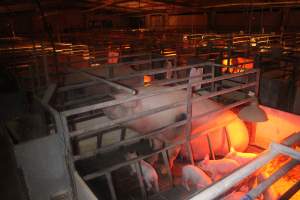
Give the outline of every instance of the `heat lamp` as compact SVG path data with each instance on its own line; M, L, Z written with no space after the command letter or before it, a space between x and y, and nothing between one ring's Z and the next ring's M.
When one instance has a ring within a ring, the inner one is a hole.
M238 114L238 117L247 123L249 128L250 136L249 138L250 144L255 145L256 131L256 123L268 121L268 118L264 110L263 110L259 107L258 100L255 98L251 103L240 110ZM247 95L254 97L256 95L252 92Z
M249 122L263 122L268 120L266 113L259 107L257 99L256 99L248 105L241 109L238 114L238 117L243 120Z

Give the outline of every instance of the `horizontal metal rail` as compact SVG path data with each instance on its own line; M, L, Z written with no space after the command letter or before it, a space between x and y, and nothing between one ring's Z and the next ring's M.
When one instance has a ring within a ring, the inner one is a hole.
M168 130L171 129L182 126L186 124L187 120L181 120L183 121L176 122L163 127L157 129L143 135L137 137L129 138L125 140L118 142L118 143L103 147L101 149L97 149L91 152L86 153L74 156L74 160L79 160L86 159L90 157L92 157L98 154L117 147L123 145L146 138L150 138L162 133L163 132ZM192 117L192 120L205 116L213 114L217 114L233 108L240 105L250 102L254 100L253 98L248 98L241 101L239 101L218 109ZM215 128L201 132L201 136L207 134L211 131L217 129ZM198 134L193 134L190 139L195 139L200 135ZM97 135L97 133L93 133L96 134L94 135L93 136ZM84 134L83 137L85 136ZM89 137L84 137L87 138Z
M189 198L192 200L201 200L203 199L212 200L219 197L245 178L246 177L250 175L257 170L273 159L281 153L277 150L279 149L273 146L275 145L270 145L270 148L262 153L255 159L246 165L238 169L229 175L217 182L207 188L203 191L201 191ZM290 146L291 145L299 141L300 141L300 132L292 135L284 140L281 144Z
M159 90L156 90L151 93L147 94L133 96L129 98L121 100L115 100L98 104L85 106L86 107L77 108L69 110L62 112L62 115L66 117L76 114L87 112L92 110L99 109L116 105L123 103L150 97L158 95L176 91L176 90L185 89L187 88L187 84L183 84L181 85L180 85ZM257 73L258 71L257 69L253 69L251 70L234 74L225 75L210 79L205 80L197 81L197 85L204 84L212 83L218 81L229 79L242 76L249 74ZM195 83L193 83L194 87Z
M280 168L264 181L260 183L257 187L248 192L246 196L251 199L255 199L263 192L274 183L283 176L289 171L293 168L300 163L299 160L293 160L293 159Z
M125 91L131 94L135 95L137 92L136 90L120 84L106 79L98 76L92 73L85 70L77 70L69 68L68 69L74 72L76 72L84 74L92 79L96 80L97 81L107 84L110 86L115 88L121 90Z
M184 139L172 143L172 144L165 147L161 149L155 151L149 154L141 156L132 160L129 160L112 166L89 174L84 176L83 179L86 180L90 180L98 177L103 175L107 172L109 171L110 172L119 169L119 168L127 166L139 161L152 157L152 156L163 152L167 150L169 150L175 147L186 143L185 137ZM215 127L205 131L193 134L194 138L204 135L206 135L215 130L221 127L226 125L229 122L236 119L231 119L233 120L227 121Z
M97 130L103 129L110 128L115 125L123 123L143 117L154 114L160 112L186 105L187 104L186 99L185 101L181 101L175 102L169 105L166 105L149 110L133 114L129 116L121 118L106 122L106 123L99 124L95 125L97 126L91 127L87 130L82 129L80 130L73 131L69 133L70 137L73 137L78 136L83 134L87 135L92 133ZM193 103L199 101L213 97L228 93L239 90L255 86L257 82L254 82L250 83L244 84L227 89L226 89L201 96L195 98L191 100ZM91 133L86 132L91 130Z

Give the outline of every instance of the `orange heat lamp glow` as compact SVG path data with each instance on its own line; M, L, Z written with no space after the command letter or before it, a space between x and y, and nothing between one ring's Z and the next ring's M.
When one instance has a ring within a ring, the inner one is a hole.
M144 75L144 85L146 86L150 85L151 81L152 81L152 77L148 75Z
M235 66L229 67L222 67L222 69L221 69L223 73L236 73L243 72L249 69L253 69L253 63L247 63L249 62L253 62L253 60L248 58L238 57L236 58L230 58L229 61L229 65L228 63L228 59L224 59L222 60L222 64L226 66L232 65L236 65ZM245 63L247 64L242 64Z

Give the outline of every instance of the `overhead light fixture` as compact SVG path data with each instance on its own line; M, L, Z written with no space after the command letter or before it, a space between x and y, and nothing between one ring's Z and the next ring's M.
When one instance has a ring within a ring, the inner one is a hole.
M248 105L241 109L238 114L238 117L243 120L249 122L263 122L268 120L268 118L264 110L263 110L259 107L258 102L259 101L255 100Z

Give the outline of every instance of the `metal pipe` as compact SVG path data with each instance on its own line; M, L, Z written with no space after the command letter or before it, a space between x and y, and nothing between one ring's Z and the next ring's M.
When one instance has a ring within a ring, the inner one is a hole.
M137 161L144 159L146 159L152 156L163 152L164 151L177 147L178 145L182 145L185 144L185 140L181 140L181 141L174 142L170 145L162 149L158 150L157 150L147 155L143 156L140 157L133 160L127 161L110 167L103 170L100 170L96 172L94 172L83 177L85 181L86 180L90 180L103 175L108 171L112 171L128 165L132 164ZM200 136L208 134L213 131L221 127L221 126L225 126L225 124L228 124L228 121L227 121L215 127L205 131L198 133L194 133L192 139Z
M173 185L173 178L170 166L168 157L167 152L168 151L162 151L162 154L165 167L166 165L168 175L169 177L170 184Z
M217 198L218 197L223 194L243 179L243 178L248 176L271 160L275 158L280 153L271 145L269 150L266 150L255 159L246 165L238 169L228 176L227 176L209 187L203 191L198 193L199 194L194 195L189 199L193 200L200 200L204 199L208 200ZM287 145L291 145L300 140L300 132L298 132L283 140L282 144Z
M111 196L111 199L113 200L117 200L116 192L115 191L115 187L114 189L112 178L110 172L107 172L105 175L107 180Z
M120 84L118 83L113 82L106 79L98 76L92 73L85 70L78 70L79 73L85 74L86 75L92 79L105 83L117 89L123 90L129 93L134 95L138 93L137 92L136 90ZM71 68L67 68L70 69L72 71L77 71L77 70Z
M186 105L186 102L178 101L180 102L174 102L173 104L169 105L165 105L160 107L145 111L137 113L132 114L132 115L117 119L106 122L107 123L98 124L93 127L89 127L89 129L88 130L93 132L93 131L101 129L110 128L111 128L117 124L124 123L130 121L153 114L164 111L170 109L175 108ZM210 98L219 95L234 91L246 88L255 85L255 83L249 83L247 84L243 84L242 86L238 86L228 89L227 89L210 94L201 96L196 98L190 101L194 102ZM88 135L87 130L83 129L79 130L73 131L69 133L71 137L79 136L83 134Z
M141 171L141 166L140 162L137 162L133 165L135 165L136 170L139 183L141 191L142 197L142 199L147 199L147 194L145 190L145 186L144 184L142 170Z
M293 5L299 5L299 1L283 1L281 2L260 2L242 3L233 3L221 4L210 6L205 6L201 8L205 9L220 8L230 7L241 6L249 7L258 6L281 6L288 5L286 6Z
M166 131L170 129L178 127L184 125L187 121L188 120L184 120L182 121L176 122L157 129L143 135L137 137L129 138L116 144L109 145L96 150L95 151L79 155L74 156L75 161L84 159L95 156L99 153L115 148L121 145L125 145L135 141L137 141L141 139L154 137L162 132ZM226 106L219 109L217 109L210 112L199 115L192 118L192 120L198 118L198 117L202 117L206 115L215 114L222 112L223 112L232 108L249 102L252 101L252 98L250 98L243 100ZM225 124L221 124L221 126L217 126L215 128L211 129L202 132L201 131L201 135L205 135L211 131L221 127L222 126L225 126ZM193 134L190 139L193 139L199 136L200 134ZM85 135L82 135L83 138L90 138ZM94 135L90 135L95 137L96 133L95 132ZM97 133L99 132L98 130Z
M246 198L255 199L263 192L275 182L283 176L290 170L294 167L299 164L299 161L295 160L292 160L279 169L274 173L267 179L259 184L256 188L253 189L245 195L242 199Z
M292 158L300 161L300 152L290 148L284 145L280 144L272 143L271 146L273 149L285 155L292 157Z
M192 104L193 92L192 83L192 79L190 79L188 83L187 90L187 102L186 107L187 119L185 135L186 135L186 146L188 153L191 164L194 165L193 153L192 150L190 142L190 138L192 129ZM189 78L192 78L192 73L194 68L192 68L189 75Z
M278 200L285 200L289 199L296 193L300 190L300 181L299 181L294 185L279 198Z
M84 107L68 110L61 113L66 117L72 115L90 111L91 110L99 109L119 104L141 99L150 97L175 91L178 90L187 88L187 84L183 84L176 86L172 87L168 87L160 90L156 90L151 93L133 96L126 99L120 100L115 100L98 104L86 106ZM256 69L254 69L247 71L234 74L220 76L213 79L212 79L197 81L197 85L201 84L205 84L223 80L229 79L255 73L258 71Z

